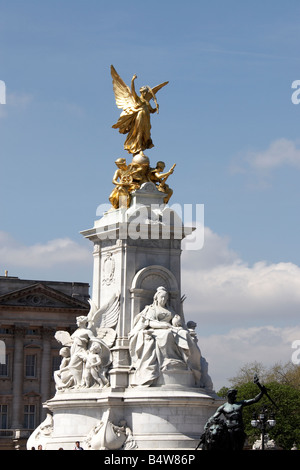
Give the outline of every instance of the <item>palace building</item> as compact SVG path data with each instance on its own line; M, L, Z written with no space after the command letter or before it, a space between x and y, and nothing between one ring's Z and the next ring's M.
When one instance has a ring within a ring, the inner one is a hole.
M52 373L59 368L61 359L59 353L60 345L53 336L57 330L66 330L71 334L76 328L76 317L87 314L89 310L89 284L77 282L64 282L29 280L8 276L6 271L5 276L0 276L0 450L25 449L27 439L32 432L45 418L46 414L42 404L55 394L55 385Z

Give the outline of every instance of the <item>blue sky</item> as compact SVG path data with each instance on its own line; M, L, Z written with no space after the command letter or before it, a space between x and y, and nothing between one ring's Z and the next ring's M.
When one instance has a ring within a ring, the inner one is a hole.
M79 232L92 226L95 219L97 206L108 202L115 159L127 155L123 150L123 137L111 127L120 116L113 97L110 69L112 63L127 84L136 72L138 86L147 84L153 86L166 80L170 82L158 95L160 113L152 118L152 136L155 147L147 152L151 162L163 159L168 167L176 162L176 170L169 181L174 191L171 203L205 205L206 244L201 252L183 254L183 286L187 293L186 313L197 320L200 336L218 384L227 378L221 374L224 367L210 347L214 338L217 344L232 345L231 338L247 338L243 360L249 362L267 357L263 344L270 338L269 363L289 360L291 341L300 337L299 325L300 257L299 243L300 171L300 106L292 103L292 81L300 79L299 30L300 6L298 1L198 1L106 2L100 0L0 1L0 80L5 81L7 91L6 104L0 107L0 275L7 269L10 275L24 278L67 280L92 282L91 248ZM228 354L231 370L240 365L232 359L237 352L231 347ZM188 280L196 275L198 280L192 288ZM251 342L254 338L262 337L260 346ZM259 290L252 290L259 278Z

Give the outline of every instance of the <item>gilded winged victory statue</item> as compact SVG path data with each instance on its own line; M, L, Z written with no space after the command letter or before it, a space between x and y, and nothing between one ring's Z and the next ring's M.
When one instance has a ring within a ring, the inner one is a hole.
M152 88L148 86L143 86L140 90L140 96L136 94L134 82L138 76L134 75L131 81L131 89L127 86L118 74L113 66L111 66L111 73L113 81L113 86L117 107L123 109L118 121L112 127L119 130L120 134L128 134L124 144L124 149L134 155L139 153L143 154L143 151L154 146L151 137L150 113L158 113L159 107L156 98L156 93L163 87L169 83L168 81L162 83ZM150 100L153 99L155 104L155 108L151 107Z

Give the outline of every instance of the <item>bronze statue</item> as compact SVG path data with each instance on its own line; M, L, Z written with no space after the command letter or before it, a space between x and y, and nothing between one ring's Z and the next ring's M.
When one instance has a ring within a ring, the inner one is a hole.
M204 432L201 437L198 445L196 450L201 447L203 451L204 450L212 450L210 451L219 450L230 450L230 445L229 436L226 423L222 419L213 417L206 423L205 427Z
M120 134L128 134L124 144L124 149L134 155L139 153L143 154L144 149L149 149L154 146L151 137L151 133L150 114L159 111L159 106L156 99L156 93L169 82L164 82L152 88L148 86L143 86L140 90L141 95L139 97L135 90L134 82L138 75L133 75L131 82L131 89L127 86L118 74L113 66L111 66L111 74L113 81L113 86L117 107L123 109L118 121L112 127L119 130ZM152 108L150 101L152 99L154 100L156 107Z
M264 386L261 386L256 376L253 381L260 387L260 393L255 398L247 400L236 401L237 390L233 389L230 389L227 394L227 402L220 406L212 417L207 422L204 428L204 432L200 439L200 442L197 448L201 445L204 450L220 450L219 446L221 441L223 447L226 444L227 450L242 450L244 446L246 435L244 431L244 427L242 413L244 407L258 402L267 391ZM213 449L211 446L211 434L217 424L218 436L218 440ZM223 423L220 429L219 419L222 414L225 418L225 427Z

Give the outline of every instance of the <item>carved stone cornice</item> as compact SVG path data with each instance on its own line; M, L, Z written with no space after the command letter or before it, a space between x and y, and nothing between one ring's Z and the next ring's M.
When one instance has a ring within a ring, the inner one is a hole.
M0 309L18 309L33 310L31 309L47 310L58 309L63 310L67 309L71 311L71 309L84 311L90 309L87 303L63 293L55 289L50 288L44 284L38 283L22 289L4 294L0 296Z

